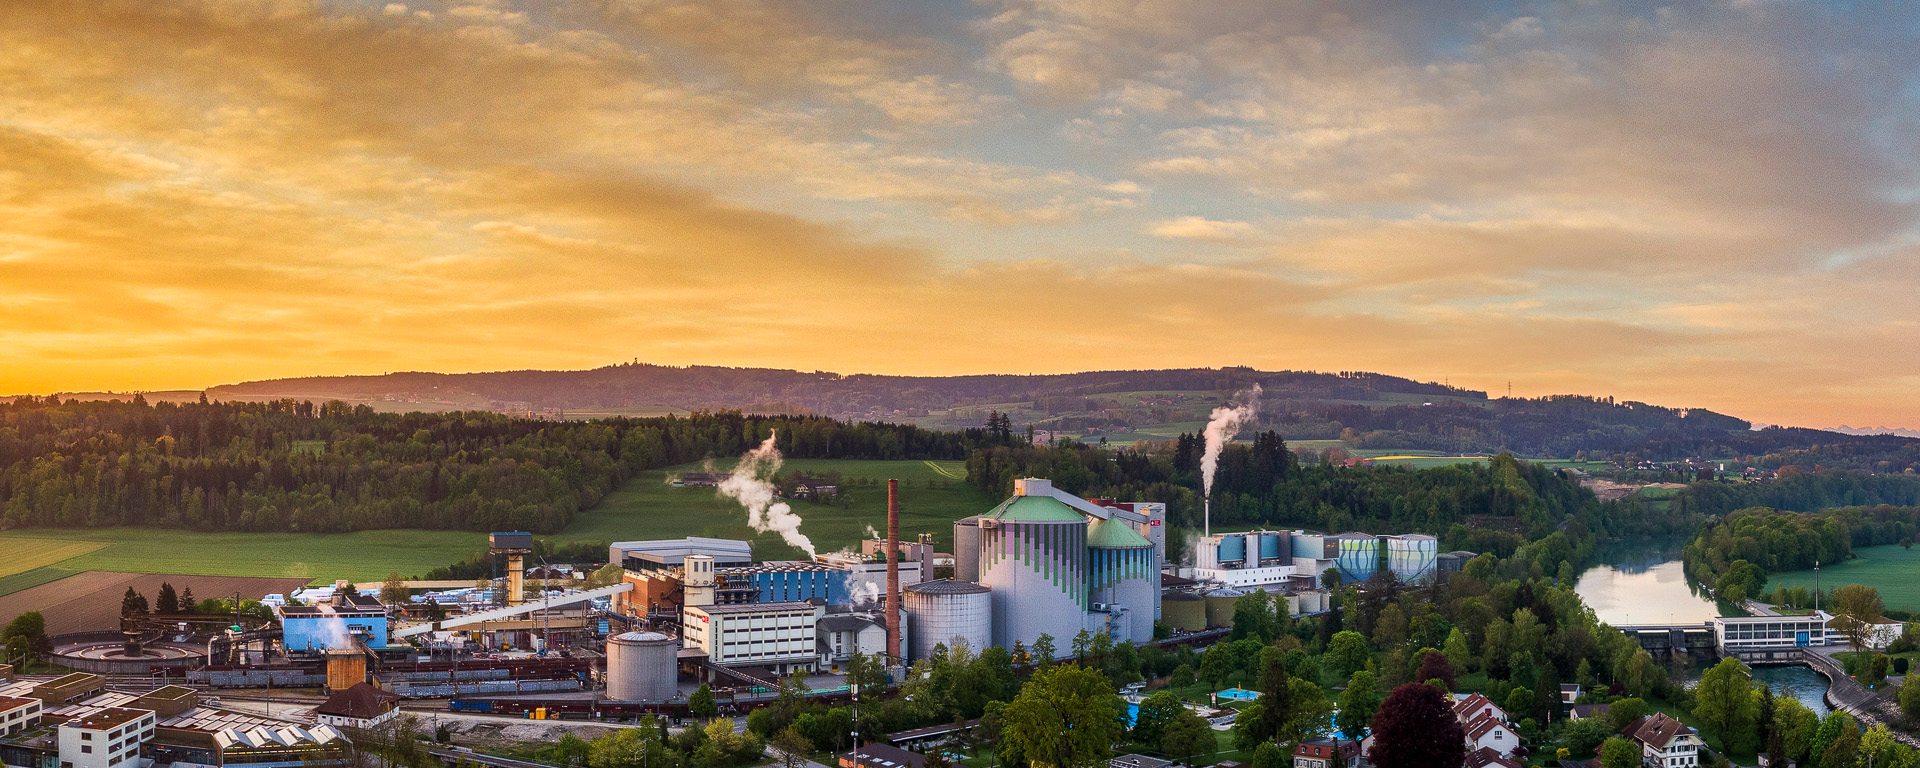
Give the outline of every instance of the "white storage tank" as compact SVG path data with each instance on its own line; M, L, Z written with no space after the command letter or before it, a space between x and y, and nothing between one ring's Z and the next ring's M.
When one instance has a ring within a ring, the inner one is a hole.
M677 661L678 643L671 637L657 632L635 631L612 636L607 642L607 698L617 701L666 701L677 695Z
M908 636L911 641L910 661L916 661L931 657L935 645L944 644L950 648L962 641L976 653L992 644L991 618L992 612L991 589L984 585L968 581L938 580L919 583L903 588L903 603L909 619Z

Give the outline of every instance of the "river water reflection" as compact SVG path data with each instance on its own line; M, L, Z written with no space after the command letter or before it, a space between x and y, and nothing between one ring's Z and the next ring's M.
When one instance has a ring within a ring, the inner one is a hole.
M1636 624L1701 624L1722 614L1721 609L1712 598L1705 596L1684 574L1681 559L1684 539L1673 537L1603 547L1596 557L1598 563L1583 572L1576 582L1575 590L1601 621L1616 626Z
M1596 557L1597 564L1580 574L1574 589L1602 622L1615 626L1655 624L1702 624L1720 615L1741 615L1731 604L1715 602L1685 576L1681 559L1685 538L1676 537L1604 546ZM1775 694L1795 697L1820 716L1829 712L1823 697L1829 686L1825 678L1805 666L1756 667L1754 677L1769 686ZM1697 680L1702 670L1696 666L1672 670L1677 680L1689 686Z

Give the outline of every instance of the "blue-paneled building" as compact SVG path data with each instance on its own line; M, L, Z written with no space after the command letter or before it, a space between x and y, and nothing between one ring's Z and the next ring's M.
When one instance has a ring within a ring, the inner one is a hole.
M817 597L830 604L843 605L851 602L848 570L817 564L793 562L789 563L769 563L757 566L715 569L716 579L724 584L720 589L738 594L745 590L753 590L752 603L802 602Z
M285 606L278 608L283 632L283 647L290 652L318 652L326 650L351 648L355 639L374 649L387 648L388 619L385 607L374 598L351 592L336 592L332 604L313 606Z

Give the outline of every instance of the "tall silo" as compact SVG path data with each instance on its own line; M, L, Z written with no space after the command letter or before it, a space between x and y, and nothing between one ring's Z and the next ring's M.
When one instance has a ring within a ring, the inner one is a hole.
M656 632L635 631L612 636L607 642L607 695L609 699L619 701L666 701L677 695L677 644L672 637Z
M981 528L979 515L958 520L954 524L955 579L961 581L978 581L980 569ZM932 574L923 574L924 579Z
M979 581L992 589L994 643L1011 649L1018 642L1030 648L1043 633L1052 637L1055 649L1065 649L1085 626L1088 605L1086 519L1081 513L1050 495L1016 495L980 517L981 548Z
M1093 520L1086 530L1092 602L1124 607L1126 611L1124 628L1116 628L1111 639L1117 642L1131 640L1138 643L1151 642L1158 597L1158 564L1154 562L1153 544L1119 519Z
M961 641L977 653L993 643L991 588L977 583L958 580L938 580L917 583L904 588L903 603L908 616L911 645L911 661L930 658L935 645L944 644L951 648Z

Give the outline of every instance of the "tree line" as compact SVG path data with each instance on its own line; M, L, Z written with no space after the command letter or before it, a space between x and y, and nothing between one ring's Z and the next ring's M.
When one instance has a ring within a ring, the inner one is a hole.
M1703 525L1689 540L1682 554L1687 570L1698 579L1726 588L1738 585L1741 596L1760 596L1767 574L1806 570L1817 564L1831 565L1853 557L1855 548L1894 544L1911 545L1920 531L1920 507L1883 505L1868 507L1841 507L1812 512L1792 512L1763 507L1741 509Z
M1600 501L1565 473L1503 454L1484 464L1472 463L1418 470L1390 465L1345 466L1325 461L1302 462L1276 432L1258 433L1250 444L1228 444L1220 455L1212 493L1211 519L1217 524L1297 526L1329 531L1355 530L1388 533L1424 532L1444 537L1449 546L1509 553L1524 541L1540 538L1570 519L1602 537L1682 531L1686 519L1642 505ZM967 460L968 482L995 496L1010 494L1015 479L1027 476L1050 477L1057 487L1084 496L1167 502L1172 522L1192 529L1201 526L1202 498L1198 490L1201 442L1189 434L1169 443L1117 449L1061 441L1051 445L996 446L977 449Z
M336 532L392 528L557 531L637 471L744 453L775 431L783 454L800 458L960 459L976 448L1017 440L1009 431L967 430L943 433L900 424L840 422L816 417L752 416L731 412L577 422L529 420L478 412L390 414L335 402L248 402L148 403L137 394L131 401L80 401L25 397L0 406L0 527L158 526L214 531Z

